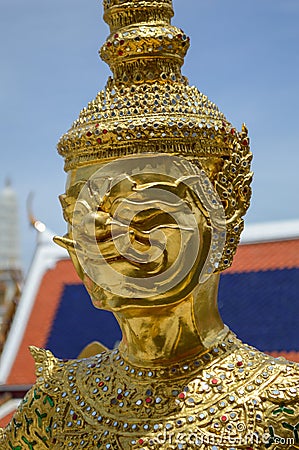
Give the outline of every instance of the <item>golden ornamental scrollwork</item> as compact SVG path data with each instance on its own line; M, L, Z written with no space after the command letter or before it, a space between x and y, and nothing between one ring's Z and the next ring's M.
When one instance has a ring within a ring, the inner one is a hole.
M243 344L230 332L219 345L196 357L163 367L137 367L126 361L118 351L105 351L96 356L81 360L62 361L51 356L35 352L38 376L37 384L24 400L14 423L5 435L11 448L24 448L29 445L38 448L51 448L55 450L66 447L95 449L100 448L146 450L164 448L168 450L181 449L216 449L227 450L232 448L273 449L296 449L299 445L296 432L298 416L299 377L298 366L266 356ZM47 362L51 359L51 369ZM42 357L45 362L41 365Z

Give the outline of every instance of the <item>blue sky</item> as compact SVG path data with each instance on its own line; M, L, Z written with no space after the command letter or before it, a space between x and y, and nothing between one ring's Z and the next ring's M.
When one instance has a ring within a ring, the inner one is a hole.
M59 138L77 117L81 109L103 88L110 69L99 59L97 52L108 34L108 29L102 18L101 2L94 0L0 0L0 21L1 70L0 74L1 148L0 189L7 175L11 178L19 199L24 259L27 264L32 254L35 236L27 224L25 202L30 191L35 192L34 209L36 215L57 233L65 233L65 228L57 196L64 191L65 176L62 161L55 148ZM246 219L248 223L299 218L298 185L299 151L299 0L252 0L245 2L235 0L174 0L175 16L173 23L182 28L191 38L191 45L183 71L190 81L219 106L229 120L239 129L244 120L249 129L254 157L253 169L255 173L252 204Z

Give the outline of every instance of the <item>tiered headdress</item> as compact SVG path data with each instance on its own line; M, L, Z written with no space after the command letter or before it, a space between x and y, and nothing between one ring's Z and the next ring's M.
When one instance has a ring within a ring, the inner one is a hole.
M105 90L98 93L97 97L84 108L71 128L61 139L58 145L58 151L65 159L65 171L115 158L145 153L164 153L183 156L203 167L221 198L225 209L227 224L227 240L220 266L222 270L230 266L243 226L242 217L249 206L251 174L250 169L251 156L246 126L239 132L230 124L216 106L194 87L189 86L188 81L180 72L190 43L189 39L183 31L171 25L173 9L171 0L104 0L104 18L110 27L110 35L100 51L101 58L108 63L113 73L113 78L109 78Z

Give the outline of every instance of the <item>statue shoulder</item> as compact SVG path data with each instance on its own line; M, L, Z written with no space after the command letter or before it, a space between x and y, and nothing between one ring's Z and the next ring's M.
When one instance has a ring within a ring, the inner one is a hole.
M58 395L61 391L70 389L74 385L70 381L73 377L79 382L80 378L85 376L87 366L92 366L96 364L98 360L98 355L79 359L60 359L54 356L51 351L31 346L30 351L35 361L37 381L36 383L44 392L51 393L51 395ZM107 352L102 352L103 354Z
M57 358L53 355L51 351L31 346L29 348L35 362L35 370L37 379L36 384L40 389L49 393L54 394L60 391L64 376L65 372L64 368L69 362Z
M79 408L77 397L78 386L84 385L88 397L90 387L89 374L90 368L96 367L98 360L98 356L76 360L64 360L56 358L50 351L31 346L30 350L36 365L37 381L24 398L9 425L4 429L0 429L0 448L24 448L24 442L29 448L40 449L54 448L60 442L63 447L65 433L66 421L73 420L72 408ZM83 415L79 418L79 413L76 421L77 431L84 430L85 424Z
M29 348L30 352L33 357L35 361L36 370L36 374L38 377L43 373L52 373L53 370L58 363L59 361L51 352L51 351L40 348L34 346L30 346Z

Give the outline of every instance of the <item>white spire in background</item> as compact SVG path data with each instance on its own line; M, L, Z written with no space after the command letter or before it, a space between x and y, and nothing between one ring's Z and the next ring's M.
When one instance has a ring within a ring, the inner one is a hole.
M20 253L19 226L19 221L17 197L15 191L12 189L10 180L6 180L5 187L0 192L0 270L10 270L21 269Z

